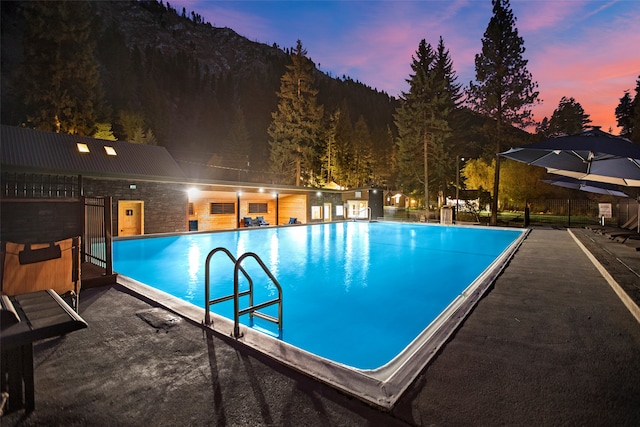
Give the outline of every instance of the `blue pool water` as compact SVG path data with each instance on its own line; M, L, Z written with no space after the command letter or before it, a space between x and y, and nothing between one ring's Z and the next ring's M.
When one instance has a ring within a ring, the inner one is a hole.
M515 240L522 235L522 230L407 224L383 222L345 222L339 223L259 229L113 241L114 267L118 273L154 287L204 308L204 265L208 252L217 247L226 247L237 257L246 252L254 252L261 258L283 287L283 341L309 352L358 369L375 369L389 362L413 340ZM212 258L211 299L233 293L233 263L221 253ZM257 295L255 303L273 298L277 290L253 260L247 259L243 266L254 280ZM211 311L233 320L233 302L211 306ZM277 333L275 325L257 319L255 326ZM262 310L271 315L277 314L275 306ZM249 316L242 316L242 324L249 325Z

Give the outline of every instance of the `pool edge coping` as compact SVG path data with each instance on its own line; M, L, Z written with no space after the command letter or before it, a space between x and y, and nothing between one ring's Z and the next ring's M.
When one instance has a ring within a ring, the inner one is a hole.
M530 232L530 228L522 229L520 234L447 308L400 353L391 361L382 367L372 370L364 370L351 367L318 356L240 324L243 336L234 340L298 372L322 382L383 410L391 410L399 399L459 327L502 272ZM224 337L233 337L233 321L211 312L212 325L204 325L205 309L185 301L126 276L118 275L118 284L203 328L208 329Z

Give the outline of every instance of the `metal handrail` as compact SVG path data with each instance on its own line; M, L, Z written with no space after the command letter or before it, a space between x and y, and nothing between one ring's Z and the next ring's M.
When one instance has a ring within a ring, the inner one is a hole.
M218 247L209 252L206 259L205 268L205 318L204 322L207 326L211 324L210 308L211 305L232 299L234 300L234 329L233 334L235 338L241 337L239 325L239 319L241 315L248 314L253 318L255 316L271 322L277 324L281 336L282 328L282 287L258 255L252 252L248 252L236 259L230 251L223 247ZM213 256L216 252L224 252L234 264L234 290L233 294L210 300L210 262ZM253 291L254 290L253 281L241 264L247 256L254 258L276 287L278 291L278 297L255 305ZM258 311L273 304L278 304L278 316L274 317ZM249 285L247 290L239 292L239 272L241 272L247 280ZM239 298L249 295L249 307L242 309L239 308Z
M210 262L214 254L218 252L224 252L236 266L237 260L229 250L223 247L218 247L209 252L206 259L205 268L205 324L210 325L211 323L209 307L214 304L226 301L235 298L235 294L236 293L210 300ZM244 269L240 268L240 269L246 278L249 284L249 289L241 293L240 296L249 295L251 306L253 302L253 284L252 280L248 274Z
M235 264L234 273L234 337L238 338L242 336L239 329L239 319L240 315L250 313L251 316L255 315L263 319L277 324L281 335L282 329L282 287L258 255L252 252L247 252L239 257ZM239 309L239 290L238 271L243 271L241 265L246 257L251 257L255 259L277 288L279 297L253 306L252 297L250 301L250 306L242 310ZM256 311L263 308L274 304L278 304L278 318Z
M362 209L358 210L358 218L354 218L356 219L360 219L360 216L362 212L366 210L367 212L367 220L371 223L372 211L371 207L368 206L364 209Z

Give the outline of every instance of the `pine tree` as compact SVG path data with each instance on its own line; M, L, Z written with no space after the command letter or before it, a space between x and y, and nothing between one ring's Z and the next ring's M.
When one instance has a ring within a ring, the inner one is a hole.
M536 133L543 138L548 138L550 135L550 131L549 118L545 116L542 120L541 122L536 125Z
M353 128L349 109L346 101L343 101L339 111L338 121L335 126L335 166L334 177L339 185L345 187L351 187L353 181L351 171L351 166L354 160L353 153Z
M526 67L528 62L523 56L525 51L523 38L518 35L516 20L510 7L509 0L492 0L493 8L493 15L484 34L482 41L482 53L475 55L476 84L470 82L467 92L467 98L470 105L475 111L490 118L495 122L494 136L496 143L496 162L493 191L491 223L495 225L497 220L499 181L501 143L503 136L502 126L515 126L524 127L531 124L531 104L538 101L537 83L532 81L532 77Z
M615 114L617 121L617 126L623 128L620 132L620 136L627 138L635 142L640 143L640 107L637 106L640 102L640 76L636 82L635 96L632 99L628 90L626 90L618 105L615 110Z
M287 66L287 70L281 79L280 90L277 95L279 100L276 112L271 115L273 119L268 129L270 148L270 158L272 171L283 178L284 182L294 182L296 186L300 186L302 180L306 181L306 185L315 185L319 178L321 168L322 146L320 139L321 123L323 112L322 106L318 106L316 101L317 91L314 87L313 64L306 56L307 52L299 39L297 45L291 56L292 63Z
M110 123L96 123L96 130L91 137L98 139L115 141L118 139L113 135L112 127Z
M441 80L444 84L444 90L442 100L442 105L439 112L442 119L446 121L446 125L434 138L433 157L433 174L436 181L440 183L438 191L440 201L444 201L444 192L447 186L447 178L455 175L455 164L452 160L459 156L463 145L469 141L456 139L454 130L458 130L461 125L457 120L456 112L460 108L463 96L462 85L457 82L457 78L449 52L445 47L443 38L440 37L436 53L436 59L434 70L437 80Z
M117 123L120 129L120 134L123 140L130 142L142 143L142 136L145 123L144 119L141 114L135 112L122 110L118 115Z
M238 160L236 167L243 168L248 168L250 164L251 144L249 131L248 131L244 114L239 102L236 102L235 109L230 129L229 128L228 138L229 144L232 148L237 156Z
M633 119L631 123L632 127L631 131L630 138L633 142L640 144L640 77L637 81L633 103L634 108Z
M555 109L549 122L549 137L575 134L583 131L591 121L588 114L585 113L583 107L573 98L562 97L560 101L557 109Z
M44 130L73 134L90 135L94 132L96 123L103 112L103 96L97 62L94 56L95 41L91 33L90 12L88 4L84 1L61 1L57 2L31 2L25 9L27 27L24 40L24 62L15 78L25 104L29 125Z
M354 160L352 167L352 171L353 181L347 185L357 187L367 186L370 182L372 173L373 157L371 143L371 137L369 129L362 114L355 123L354 130L353 150Z
M323 171L322 176L325 184L329 184L335 182L336 166L336 152L337 148L336 140L336 136L340 115L340 111L339 109L330 115L328 127L325 138L326 142L325 148L325 152L322 158L323 166Z
M620 136L625 137L629 137L633 130L632 122L634 106L630 95L628 90L626 90L618 105L615 110L615 113L617 121L617 126L622 128L620 132Z
M442 150L442 145L450 130L447 119L452 104L448 88L449 81L444 76L448 64L442 59L448 56L443 49L441 58L424 39L419 44L411 66L413 73L407 81L410 87L408 92L402 94L400 107L396 111L394 118L398 131L397 143L398 147L397 155L399 179L402 188L407 192L419 195L421 185L424 190L425 207L429 216L429 189L432 177L429 173L430 151L439 154Z

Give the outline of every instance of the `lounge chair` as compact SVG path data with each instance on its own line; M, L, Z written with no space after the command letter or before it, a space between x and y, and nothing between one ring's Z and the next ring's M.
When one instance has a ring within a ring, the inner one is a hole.
M290 218L288 224L297 224L297 218L291 217Z
M603 234L612 239L614 239L617 237L628 235L632 235L637 234L638 220L637 214L632 217L627 222L617 229L604 231Z
M265 221L263 216L257 216L256 218L256 222L258 226L268 226L269 224L269 223Z
M1 260L2 264L1 281L1 290L3 294L11 296L51 289L60 295L69 296L71 300L71 306L77 312L81 284L80 277L80 265L79 236L59 241L44 243L27 243L1 242Z
M253 222L252 218L248 217L244 217L243 219L243 223L244 227L249 227L253 226Z

